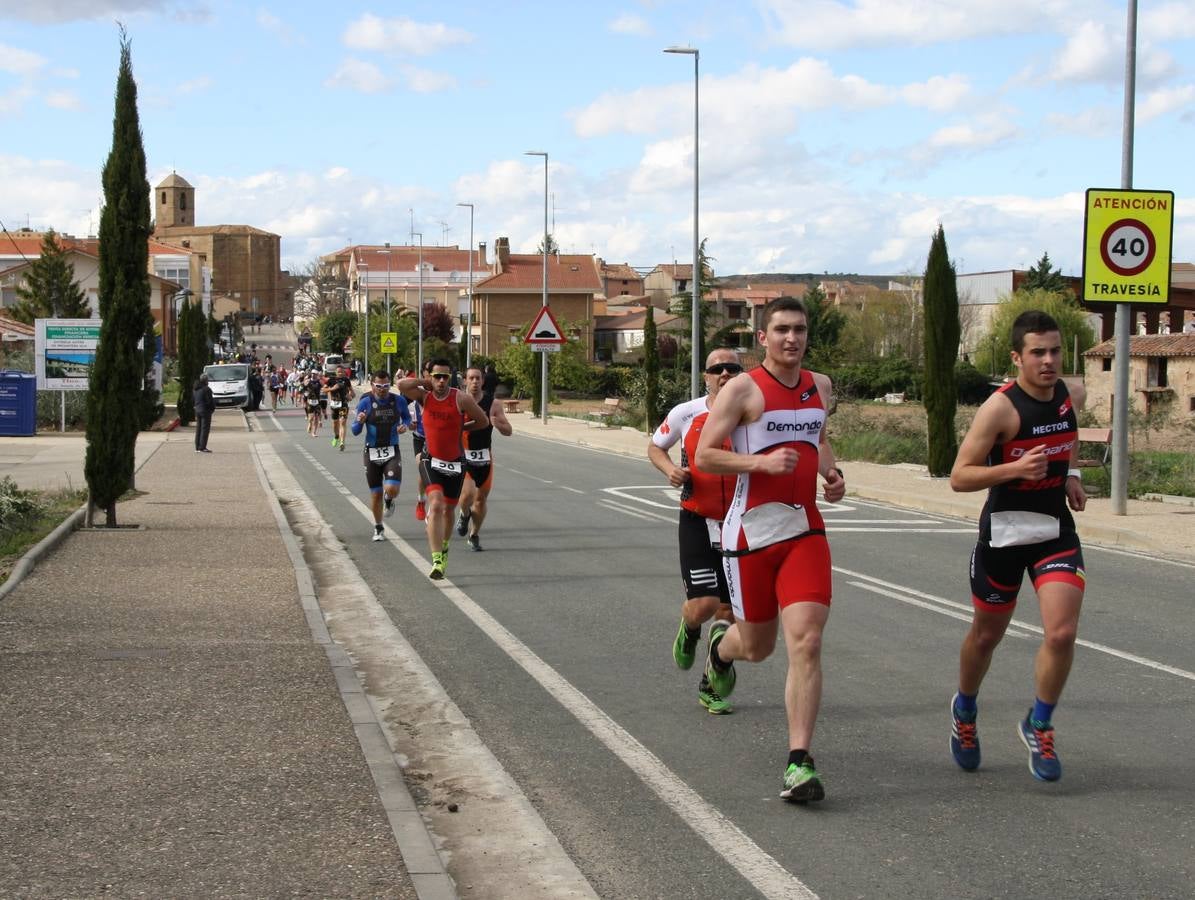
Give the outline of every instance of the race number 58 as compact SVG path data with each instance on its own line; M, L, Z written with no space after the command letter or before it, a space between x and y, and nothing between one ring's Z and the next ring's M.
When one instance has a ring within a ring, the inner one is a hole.
M1113 223L1106 229L1101 240L1100 249L1103 261L1110 270L1121 276L1131 276L1139 274L1149 267L1156 253L1156 242L1153 234L1148 226L1139 220L1126 218Z

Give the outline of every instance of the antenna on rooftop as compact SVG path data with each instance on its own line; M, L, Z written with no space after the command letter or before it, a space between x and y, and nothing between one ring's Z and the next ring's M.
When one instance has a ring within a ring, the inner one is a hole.
M449 223L441 219L439 222L442 228L442 246L448 246L448 234L450 230Z

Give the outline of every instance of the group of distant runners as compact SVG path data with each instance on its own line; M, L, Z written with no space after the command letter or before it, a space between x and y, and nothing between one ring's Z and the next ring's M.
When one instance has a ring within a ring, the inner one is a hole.
M716 349L705 359L705 395L674 407L651 436L648 458L680 493L679 552L685 599L671 652L681 670L693 667L704 624L712 619L698 691L698 702L712 714L730 714L738 661L759 662L769 657L783 633L788 665L784 694L789 748L780 797L798 804L823 800L826 789L810 752L822 694L821 639L831 611L831 554L816 496L820 479L823 499L833 504L845 496L846 480L828 440L826 425L832 389L830 378L802 367L808 340L808 317L801 300L785 297L767 305L758 339L764 353L763 364L745 373L735 350ZM969 568L974 618L961 647L957 690L951 700L950 754L968 772L980 766L977 696L992 657L1011 620L1023 575L1028 572L1039 599L1044 637L1035 662L1035 701L1016 729L1028 751L1030 771L1041 781L1062 777L1051 718L1070 671L1085 580L1082 553L1071 512L1084 509L1086 498L1077 467L1077 414L1085 398L1081 388L1069 391L1061 376L1062 344L1058 323L1041 311L1018 316L1012 331L1012 360L1018 375L981 405L962 443L950 477L954 491L989 490ZM452 363L442 358L428 361L421 373L392 382L388 371L375 370L349 424L354 435L365 433L363 457L372 505L375 541L385 541L383 518L393 514L402 478L399 436L413 430L419 483L416 517L425 521L433 581L445 578L453 526L477 552L493 479L492 434L513 432L481 369L467 369L464 389L451 387ZM307 396L348 405L353 390L344 378ZM343 425L334 438L343 451ZM680 443L679 465L669 454Z

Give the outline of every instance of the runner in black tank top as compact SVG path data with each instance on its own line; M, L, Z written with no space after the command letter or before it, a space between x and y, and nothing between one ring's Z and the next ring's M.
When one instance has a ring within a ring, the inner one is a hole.
M1054 745L1052 715L1070 671L1085 581L1082 553L1071 512L1083 510L1086 500L1078 470L1070 467L1077 443L1077 413L1086 395L1080 383L1070 392L1061 380L1062 342L1057 322L1041 311L1020 314L1012 328L1012 360L1018 371L1017 380L992 396L980 407L961 446L951 474L951 486L957 491L989 490L970 567L973 620L960 654L959 688L951 703L952 725L950 748L957 765L969 771L980 766L976 697L995 650L1011 620L1023 575L1028 570L1039 600L1044 636L1035 667L1036 694L1033 707L1018 726L1018 733L1029 751L1029 769L1037 779L1051 781L1061 778L1061 767Z
M495 404L493 394L483 392L484 373L480 368L472 367L466 371L464 388L490 418L490 424L484 428L466 432L465 467L466 477L462 491L456 527L458 535L466 537L471 550L482 551L479 533L488 512L488 499L493 485L494 469L492 454L492 443L494 428L507 437L513 432L500 404Z

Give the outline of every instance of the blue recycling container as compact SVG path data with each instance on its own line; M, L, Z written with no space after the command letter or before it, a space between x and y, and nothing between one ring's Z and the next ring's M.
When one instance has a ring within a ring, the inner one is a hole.
M0 436L31 436L35 434L36 426L36 376L29 373L5 370L0 370Z

